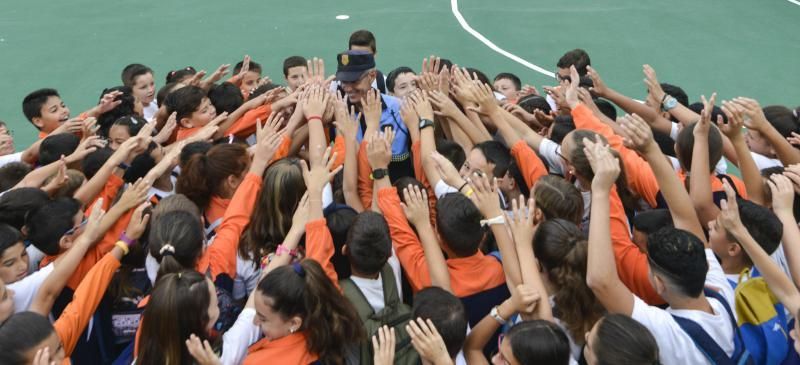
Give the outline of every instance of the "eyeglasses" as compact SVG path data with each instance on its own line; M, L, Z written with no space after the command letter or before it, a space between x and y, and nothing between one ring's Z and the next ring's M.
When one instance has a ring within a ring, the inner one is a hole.
M64 233L64 236L72 235L74 234L80 229L86 225L88 221L86 218L84 218L81 223L76 226L75 226Z
M571 82L571 77L569 76L563 76L559 74L557 70L556 71L554 74L554 76L557 82L559 82L559 83L563 81Z

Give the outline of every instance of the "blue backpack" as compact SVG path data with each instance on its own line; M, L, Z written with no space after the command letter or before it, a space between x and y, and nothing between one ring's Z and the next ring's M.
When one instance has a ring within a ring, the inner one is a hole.
M735 308L739 326L745 346L750 352L756 365L778 365L784 362L792 350L791 341L788 334L788 322L785 310L756 269L744 269L740 275L738 283L735 287Z
M672 317L694 342L696 347L704 354L711 364L718 365L757 365L746 347L740 331L728 302L716 291L706 288L703 293L708 297L716 299L723 305L728 315L735 332L734 335L734 351L733 355L729 357L725 352L705 330L697 323L692 320L677 316L673 314Z

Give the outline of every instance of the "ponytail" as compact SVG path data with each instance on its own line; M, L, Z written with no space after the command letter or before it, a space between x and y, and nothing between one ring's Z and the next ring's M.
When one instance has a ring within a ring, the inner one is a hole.
M152 224L149 236L149 253L160 263L158 275L159 278L167 274L193 269L202 252L204 240L202 224L197 216L185 211L176 210L166 213Z
M301 330L306 332L307 346L310 352L318 355L323 363L344 364L348 347L364 339L364 331L356 311L350 302L344 298L337 288L326 275L322 268L316 261L306 259L298 263L277 268L268 274L258 285L259 294L270 298L273 311L277 312L284 318L299 316L302 320Z
M239 144L220 144L210 148L206 154L194 154L184 166L176 184L176 192L185 195L202 209L207 207L213 195L221 195L223 186L227 178L232 175L239 177L243 175L250 161L246 148Z

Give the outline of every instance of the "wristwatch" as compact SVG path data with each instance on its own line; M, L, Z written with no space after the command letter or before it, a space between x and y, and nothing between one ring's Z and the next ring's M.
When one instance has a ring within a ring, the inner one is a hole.
M389 175L389 170L385 168L383 168L373 169L370 175L370 179L373 180L379 180Z
M498 312L498 306L494 306L491 310L489 314L492 318L496 320L500 325L505 325L507 322L507 320L501 317Z
M676 107L678 103L676 98L672 97L673 96L666 95L663 101L662 100L661 110L665 112L667 112L672 109Z
M434 126L434 122L428 119L422 118L421 117L419 124L419 129L421 130L428 127L432 127Z

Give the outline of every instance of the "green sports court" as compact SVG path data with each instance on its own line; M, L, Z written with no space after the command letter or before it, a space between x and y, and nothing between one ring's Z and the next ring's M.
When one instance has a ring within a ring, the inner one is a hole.
M403 64L419 70L422 57L433 54L452 59L456 64L479 68L491 76L499 72L513 72L537 87L554 83L545 73L554 70L557 58L569 49L584 48L607 83L632 97L644 97L641 67L645 62L654 66L661 80L682 86L692 99L717 90L723 99L744 95L758 99L763 105L781 104L793 107L800 104L800 74L797 65L800 58L800 2L793 0L674 0L670 1L576 0L549 1L531 0L453 0L231 1L102 1L82 0L60 1L30 0L4 3L0 18L0 118L10 124L19 148L31 142L36 134L21 112L21 101L28 92L45 86L58 89L74 115L94 105L102 89L120 84L120 71L128 63L144 63L156 71L156 87L163 86L165 72L190 65L210 72L222 63L234 63L249 53L275 82L282 82L281 61L290 55L325 58L330 74L335 70L335 54L345 49L350 32L363 28L373 31L378 41L378 67L385 72Z

